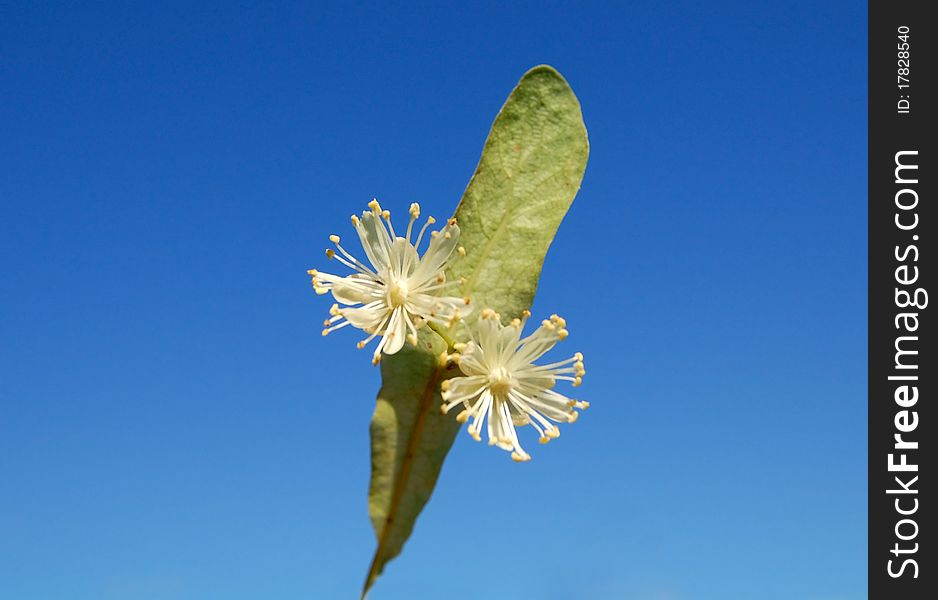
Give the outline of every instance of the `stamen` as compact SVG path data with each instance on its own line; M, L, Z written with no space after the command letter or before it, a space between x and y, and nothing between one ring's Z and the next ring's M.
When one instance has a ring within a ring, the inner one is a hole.
M387 227L390 231L391 239L396 239L396 236L390 216L390 211L385 210L381 212L381 216L386 223Z
M346 320L333 325L328 327L322 331L322 335L325 336L334 331L342 328L352 323ZM328 320L326 323L329 324Z
M407 228L405 238L409 243L410 241L413 224L419 216L420 212L420 207L418 203L412 203L409 210L410 218Z
M424 234L428 227L436 222L433 216L429 216L426 222L421 229L419 233L416 241L414 244L415 249L419 249L420 244Z
M360 273L368 275L373 278L377 279L377 275L373 270L353 256L353 255L343 248L339 242L339 236L330 236L330 238L336 245L338 249L350 262L342 261L345 265Z
M340 255L333 254L330 258L334 258L346 266L361 274L368 276L374 280L379 281L377 274L356 259L344 250L341 245L337 245L338 248L348 259Z

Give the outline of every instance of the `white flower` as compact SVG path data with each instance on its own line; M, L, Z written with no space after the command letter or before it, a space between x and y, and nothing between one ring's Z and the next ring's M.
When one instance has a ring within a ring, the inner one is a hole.
M487 424L488 443L510 452L514 461L527 461L531 458L520 445L515 427L530 424L539 432L541 444L559 436L559 430L554 422L575 422L580 414L573 409L586 409L590 403L570 399L552 389L558 380L566 380L578 387L585 372L582 354L576 353L571 359L539 366L532 363L568 336L564 320L556 315L547 320L532 334L521 340L522 329L530 313L525 311L523 320L515 319L507 326L502 326L499 315L488 308L481 313L478 324L470 342L456 345L458 365L464 376L445 380L442 385L443 414L461 403L465 408L456 418L463 423L472 418L467 432L479 442L483 424Z
M377 336L382 336L372 359L376 365L382 354L394 354L402 347L405 339L415 346L417 329L429 322L450 326L467 312L468 298L439 296L445 289L460 282L446 283L444 270L453 253L464 254L464 250L457 246L459 230L454 219L450 220L442 230L431 232L429 246L421 258L417 251L426 230L435 220L431 216L421 229L414 244L410 240L413 226L420 213L420 206L414 202L410 207L410 218L405 237L397 237L391 224L389 211L382 209L376 200L372 200L367 211L351 217L370 265L364 264L343 248L337 235L329 236L339 252L329 249L325 253L356 272L343 277L314 270L309 271L315 291L320 295L331 291L338 303L330 309L331 317L324 322L323 335L350 324L371 335L357 344L360 349Z

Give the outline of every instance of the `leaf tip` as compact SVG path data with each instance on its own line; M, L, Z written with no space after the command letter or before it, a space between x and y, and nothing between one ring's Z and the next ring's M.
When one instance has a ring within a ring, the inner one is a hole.
M523 80L532 77L541 76L545 76L558 79L566 83L565 79L556 68L548 64L540 64L531 68L525 72L521 79Z

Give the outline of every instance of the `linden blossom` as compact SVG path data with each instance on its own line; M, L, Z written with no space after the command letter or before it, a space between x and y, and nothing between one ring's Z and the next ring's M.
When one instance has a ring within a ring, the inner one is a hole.
M431 216L420 230L414 244L410 241L414 223L421 213L417 202L410 205L410 218L404 238L396 235L387 210L382 210L377 200L372 200L360 218L354 214L351 218L371 267L364 264L343 248L337 235L329 236L338 251L327 249L326 255L352 269L356 272L343 277L311 269L312 283L317 295L331 292L338 302L330 308L330 318L324 321L323 335L351 324L371 335L357 344L361 348L378 336L382 338L373 356L373 363L377 365L382 354L395 354L407 339L414 346L417 341L417 330L429 322L449 327L470 311L465 309L470 303L469 297L439 296L441 292L462 282L447 282L444 271L454 253L464 257L466 251L458 245L459 229L454 218L441 230L431 232L429 246L421 258L417 250L428 227L436 222Z
M456 416L459 423L473 418L467 432L479 442L482 425L486 423L489 444L511 452L512 459L519 462L530 460L531 456L522 449L515 427L531 424L540 434L539 442L546 443L560 435L559 428L553 422L575 422L580 414L573 409L587 409L590 403L571 399L552 390L557 380L570 381L573 386L579 386L585 373L583 355L577 351L572 358L546 365L533 365L535 361L568 335L565 320L554 314L528 337L520 339L524 324L531 314L524 310L523 319L515 319L507 326L502 326L499 315L489 308L482 312L470 342L456 345L457 354L452 356L464 376L445 380L441 386L444 403L440 408L444 414L460 403L466 408Z

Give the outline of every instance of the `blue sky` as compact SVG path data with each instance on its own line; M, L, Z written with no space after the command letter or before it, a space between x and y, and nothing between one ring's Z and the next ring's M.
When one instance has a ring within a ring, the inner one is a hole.
M518 77L533 64L551 63L564 74L581 100L592 149L583 186L547 257L533 314L564 314L572 334L558 355L581 349L589 372L580 393L593 407L523 466L461 433L404 554L389 565L371 598L706 600L855 600L866 597L866 7L856 2L411 3L405 8L363 4L154 3L113 6L14 2L0 6L0 262L0 596L14 600L356 598L375 544L367 514L368 426L379 376L348 331L318 335L329 302L313 294L305 270L322 262L327 240L374 196L401 216L413 200L438 217L451 213L473 171L491 121Z

